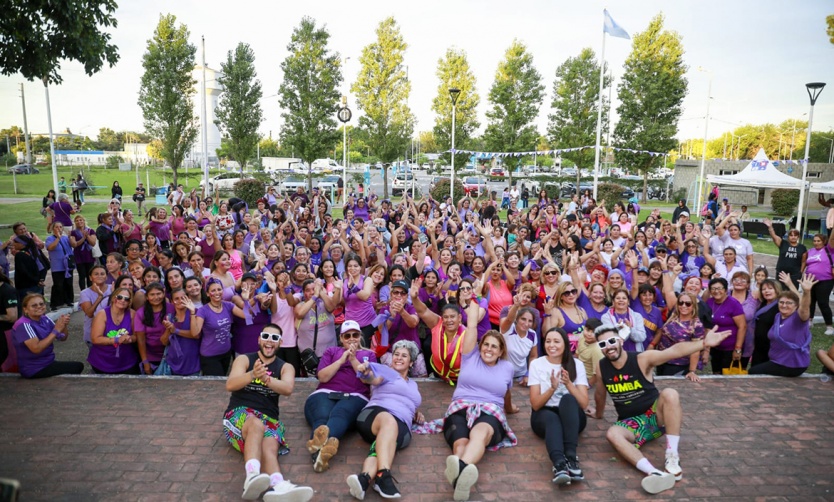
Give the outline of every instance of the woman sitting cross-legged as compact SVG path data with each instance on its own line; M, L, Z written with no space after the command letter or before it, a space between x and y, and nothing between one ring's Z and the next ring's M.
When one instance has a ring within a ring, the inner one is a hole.
M544 345L545 355L531 362L528 381L532 411L531 418L531 426L536 435L545 439L546 449L553 465L554 483L561 485L585 479L578 461L577 450L579 435L586 425L586 417L583 411L588 405L588 383L584 365L575 360L570 352L568 335L560 328L551 328L545 335Z
M372 386L371 400L358 416L356 424L360 435L371 444L369 455L364 462L361 473L348 476L347 481L351 495L360 500L364 499L365 494L373 481L375 491L385 498L400 498L400 493L394 483L394 479L390 471L396 451L407 447L410 443L412 421L420 424L424 421L421 413L417 410L421 403L421 396L416 382L408 378L409 369L416 359L420 351L412 341L402 340L394 343L391 367L378 363L366 362L357 365L357 373L362 381ZM351 363L359 362L352 356Z
M361 345L361 330L357 321L349 320L342 325L340 336L340 346L327 348L319 362L317 377L319 381L318 387L306 400L304 409L305 417L313 430L311 439L307 443L307 449L312 454L315 472L325 472L329 467L329 460L337 453L340 441L348 430L353 427L360 412L368 403L370 396L369 385L356 378L356 370L354 366L360 361L377 362L375 354Z

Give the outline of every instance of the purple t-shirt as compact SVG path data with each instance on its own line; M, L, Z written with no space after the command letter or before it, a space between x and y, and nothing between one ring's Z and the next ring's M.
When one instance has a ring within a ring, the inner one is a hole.
M576 302L578 306L584 309L588 317L588 318L601 319L608 309L604 304L601 311L595 310L588 296L582 291L579 295Z
M389 340L392 346L395 341L407 340L415 343L419 347L421 343L417 329L417 324L414 328L408 326L404 320L399 314L391 317L391 325L388 330L389 334ZM407 303L404 307L404 311L412 315L416 315L415 307ZM380 309L380 314L384 312L390 312L390 307L386 306Z
M105 308L108 304L107 300L112 292L110 285L106 285L102 300L98 305L95 310L92 317L84 316L84 330L83 337L85 342L91 343L91 331L93 319L97 313ZM80 294L79 305L85 302L92 304L97 300L98 296L91 288L85 288Z
M799 314L796 312L783 321L781 314L777 314L773 325L767 334L770 341L769 357L772 362L790 368L807 368L810 364L810 347L812 338L810 328L812 320L803 321L799 318Z
M716 348L719 350L730 351L734 350L737 337L738 329L732 317L740 315L744 315L743 307L739 301L729 295L720 305L716 304L714 298L708 298L705 303L712 309L713 315L713 321L720 331L731 330L731 335L721 342Z
M165 302L163 310L154 314L152 326L146 326L143 321L146 308L150 306L147 304L136 311L134 318L134 332L145 332L146 357L148 361L155 364L159 363L163 356L165 347L160 340L165 331L165 327L162 322L170 314L176 311L171 303Z
M196 312L196 316L204 319L201 335L200 355L207 357L225 354L231 350L231 330L234 304L223 300L221 313L217 313L212 310L210 304L202 305Z
M362 289L366 280L372 280L368 277L362 277L356 286L351 291L348 287L348 280L345 280L343 286L343 294L345 305L345 319L357 321L360 326L365 326L370 324L376 317L376 313L374 307L374 294L370 295L366 300L359 299L356 289Z
M506 360L499 359L494 366L490 366L483 362L477 345L473 350L462 356L460 373L455 390L453 394L453 399L461 399L478 402L488 402L503 407L505 394L512 387L513 373L513 364Z
M819 250L813 247L808 248L807 252L806 267L805 272L811 274L819 281L831 280L834 276L832 274L832 263L829 259L829 253L834 259L834 249L827 245Z
M201 368L199 354L200 344L200 340L172 334L169 338L169 345L166 360L170 367L173 374L184 376L193 375L199 373ZM183 322L174 322L175 328L186 331L190 331L190 325L191 315L187 311Z
M479 322L477 327L478 337L479 342L485 333L491 329L491 324L489 319L488 306L488 300L483 298L478 301L479 306L483 308L487 311L484 316ZM461 309L461 314L462 318L461 323L462 326L466 326L468 322L468 316L465 309Z
M61 236L58 243L53 250L48 250L49 259L52 272L62 272L67 270L67 257L71 254L72 250L68 237L64 236ZM45 244L47 247L57 240L58 240L55 235L51 235L46 239Z
M356 377L356 373L349 361L346 360L328 382L323 383L319 383L316 392L321 391L331 391L354 394L364 397L366 401L370 398L370 387ZM319 366L319 372L324 368L332 364L341 358L345 350L343 347L328 347L320 359ZM357 360L362 361L366 358L371 362L376 363L377 359L374 352L366 349L360 349L356 354Z
M53 344L49 345L38 354L33 353L25 344L26 340L33 339L43 340L54 330L54 322L44 314L37 322L27 317L22 317L15 322L12 331L13 341L17 354L20 374L24 377L31 377L51 364L55 359Z
M382 383L372 387L371 398L366 407L378 406L383 408L396 418L402 421L410 428L417 409L421 403L421 396L416 382L412 379L404 380L399 373L385 365L372 362L370 366L374 375L383 379Z
M72 226L71 214L72 208L71 204L64 202L58 202L53 203L49 206L54 214L54 221L61 223L64 227L68 227Z
M136 343L117 345L91 345L87 361L98 371L112 374L125 372L138 365L140 361ZM131 319L129 311L125 313L121 322L117 325L112 319L110 307L104 309L106 318L103 336L111 341L122 335L132 335L131 326Z
M654 306L649 314L639 300L631 300L631 309L638 313L643 317L645 330L647 334L647 339L649 344L659 328L663 326L663 319L661 311L658 307Z
M236 317L233 318L232 329L232 348L236 354L246 354L256 352L260 349L258 340L263 327L270 322L270 315L268 311L261 309L260 305L256 302L255 306L251 307L251 315L252 323L248 326L245 319Z
M156 237L160 241L170 241L170 233L171 227L168 222L160 223L152 220L149 224L149 229Z
M71 234L78 243L83 239L85 242L74 248L73 253L77 264L93 263L94 259L92 255L92 248L86 240L86 235L95 235L95 230L86 227L84 232L77 229L72 230Z

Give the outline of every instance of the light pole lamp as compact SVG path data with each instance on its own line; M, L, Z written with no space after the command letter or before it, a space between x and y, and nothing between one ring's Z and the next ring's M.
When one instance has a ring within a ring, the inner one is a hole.
M700 209L702 200L705 169L705 162L707 146L707 142L709 119L709 112L711 96L712 72L699 66L698 70L709 74L708 96L705 120L705 125L702 156L700 166L700 172L698 182L698 190L695 207Z
M456 116L456 102L461 91L457 88L450 88L449 91L452 103L452 119L451 142L451 179L450 194L452 201L453 206L454 204L455 162L455 138Z
M803 165L798 208L796 228L802 231L802 221L803 215L802 211L806 187L807 168L809 160L809 154L811 138L811 134L813 119L814 106L818 98L826 84L821 82L806 83L806 89L808 93L810 101L810 106L808 126L806 136L805 154L802 163ZM804 231L802 236L804 239Z
M832 138L824 136L819 136L822 138L830 141L830 145L829 158L828 162L829 164L834 163L834 138Z

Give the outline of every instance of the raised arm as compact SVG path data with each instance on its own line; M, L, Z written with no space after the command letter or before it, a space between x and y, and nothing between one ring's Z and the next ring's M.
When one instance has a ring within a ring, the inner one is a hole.
M422 279L417 279L412 282L409 293L410 294L415 311L419 318L426 324L429 329L433 329L442 320L440 316L430 310L419 297L419 290L422 284Z
M471 300L466 309L467 317L467 325L464 334L464 338L461 347L461 354L468 354L477 347L477 331L479 312L480 307L477 302Z

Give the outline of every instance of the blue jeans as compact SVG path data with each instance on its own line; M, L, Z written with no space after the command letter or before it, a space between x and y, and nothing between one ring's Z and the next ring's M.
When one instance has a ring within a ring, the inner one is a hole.
M350 428L354 427L358 415L368 402L364 399L352 395L346 399L336 400L330 399L328 392L320 392L311 395L306 399L304 410L306 420L313 430L322 425L328 425L330 432L329 436L341 439Z

